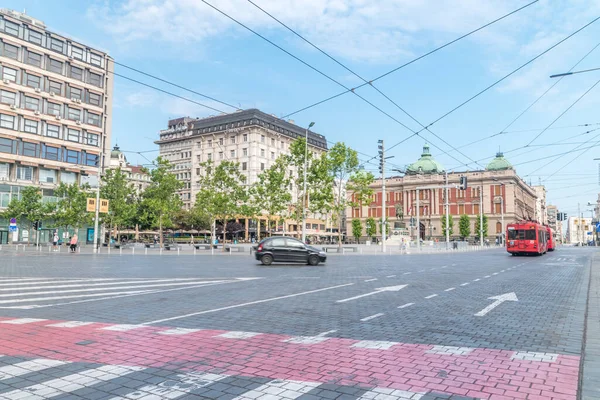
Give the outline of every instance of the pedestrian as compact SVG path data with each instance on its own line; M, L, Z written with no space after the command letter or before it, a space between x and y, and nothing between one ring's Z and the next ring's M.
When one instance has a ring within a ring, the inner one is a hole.
M154 237L154 245L156 245L158 240L158 235L155 234Z
M53 246L53 251L57 251L58 249L58 242L59 240L58 231L55 231L53 235L53 240L52 238Z
M75 253L77 248L78 238L77 234L75 233L71 239L70 242L70 251L73 253Z

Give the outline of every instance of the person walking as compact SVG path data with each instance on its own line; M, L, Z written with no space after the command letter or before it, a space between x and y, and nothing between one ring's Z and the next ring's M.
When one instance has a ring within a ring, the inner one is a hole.
M77 248L78 238L77 234L75 233L71 239L70 244L70 251L73 253L75 253Z
M52 242L53 244L53 251L57 251L58 249L58 242L59 240L58 231L54 231Z

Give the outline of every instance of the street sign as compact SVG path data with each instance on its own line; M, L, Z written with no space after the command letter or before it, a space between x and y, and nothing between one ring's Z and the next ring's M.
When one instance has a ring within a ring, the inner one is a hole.
M10 224L12 225L16 225L16 218L11 218L10 220Z
M99 212L102 213L108 213L109 211L109 200L101 199L100 200L100 208Z
M87 204L86 211L89 212L95 212L96 203L96 199L94 198L87 198Z
M17 230L17 226L15 225L9 225L9 232L16 232Z

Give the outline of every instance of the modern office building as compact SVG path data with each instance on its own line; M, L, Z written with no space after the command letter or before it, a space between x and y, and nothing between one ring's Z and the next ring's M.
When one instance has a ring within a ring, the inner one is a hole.
M567 243L572 244L579 244L577 245L586 244L594 239L593 235L594 227L591 217L572 217L574 216L568 218L567 235Z

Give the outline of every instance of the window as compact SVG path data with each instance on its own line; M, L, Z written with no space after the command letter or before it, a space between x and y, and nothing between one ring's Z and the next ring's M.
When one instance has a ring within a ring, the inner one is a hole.
M32 181L33 172L33 168L29 166L17 166L17 180Z
M5 67L3 67L2 79L4 80L8 80L14 82L18 81L17 80L17 70Z
M62 95L62 84L58 82L53 81L49 81L49 92L52 93L59 95Z
M236 142L236 138L235 136L231 136L230 138L230 142L231 144L235 144Z
M60 138L60 126L53 125L49 124L47 124L46 127L46 136L49 137L56 138Z
M500 214L501 212L501 203L494 203L494 211L496 214Z
M66 184L74 184L76 181L76 177L75 173L71 172L61 172L61 182L65 183Z
M0 152L4 153L15 154L16 154L16 150L15 141L9 139L3 138L0 137Z
M86 153L82 153L85 154L85 158L83 160L84 164L88 166L97 166L98 159L98 155L96 154Z
M473 207L473 214L477 214L478 215L480 213L480 209L479 204L474 204Z
M8 179L9 175L9 164L5 163L0 163L0 178ZM0 206L4 207L4 205L0 204Z
M41 78L38 76L37 76L27 73L26 76L26 85L33 88L41 88Z
M90 145L94 146L98 146L99 139L99 135L90 133L87 133L87 144Z
M101 67L102 65L102 56L98 55L94 53L90 53L90 60L91 64L96 66Z
M271 145L274 146L275 146L275 139L273 138L271 138Z
M248 134L243 134L243 142L248 142Z
M265 157L265 149L261 149L260 153L261 157Z
M87 121L85 121L89 124L100 127L101 126L100 119L100 115L87 112Z
M219 152L219 158L220 160L224 158L224 153L223 152Z
M68 88L67 98L82 100L82 89L74 87L69 85Z
M7 43L4 43L4 48L3 55L6 57L11 58L17 60L18 58L18 47L16 46L11 45Z
M36 31L29 30L28 33L28 41L35 44L42 46L42 34Z
M535 240L536 238L536 231L533 229L528 229L530 230L525 230L525 240Z
M40 54L29 51L27 51L27 56L25 61L26 63L37 67L41 67L42 55Z
M219 145L222 146L224 145L224 138L220 138L219 141Z
M22 142L21 145L21 155L31 157L38 157L38 144L34 143Z
M40 168L39 171L39 179L40 183L55 183L56 181L56 171L54 170Z
M282 140L280 143L280 148L284 149L282 148L284 148L284 143Z
M261 135L261 143L264 143L265 141L265 136L263 135Z
M88 94L88 103L92 105L95 105L101 107L102 105L102 96L98 94L90 92Z
M59 148L45 145L42 145L42 158L49 160L58 161L59 161L59 153L60 149Z
M39 106L40 102L39 99L25 96L25 101L24 108L27 109L37 111L39 110Z
M247 162L243 162L242 165L242 170L245 171L247 170Z
M265 164L263 163L261 163L260 168L261 171L264 171L265 167Z
M83 49L75 46L72 46L71 51L71 56L76 59L81 60L83 60L84 56L84 53Z
M64 161L68 163L77 164L79 163L79 158L80 154L78 151L66 149L64 153Z
M208 153L207 156L207 160L210 161L212 160L212 153Z
M288 247L297 248L304 248L305 246L303 243L297 240L289 238L286 238L287 244Z
M501 222L497 222L496 225L496 232L497 234L502 233L502 226Z
M68 108L67 118L75 121L80 121L81 119L81 110L69 107Z
M89 77L88 81L89 83L98 87L102 87L102 77L100 74L96 74L91 72L89 72Z
M50 48L55 51L61 52L62 53L63 52L64 42L56 38L51 38Z
M249 149L245 148L243 150L243 156L248 156L248 150Z
M234 158L235 156L235 150L231 150L230 153L230 157Z
M71 66L70 69L70 77L78 80L83 81L83 70L80 68L73 66Z
M0 115L0 127L5 128L11 129L15 129L14 125L15 123L15 118L14 116L6 115L2 114L4 115Z
M69 128L68 127L66 140L75 142L79 142L81 132L77 130Z
M10 21L6 20L4 20L4 24L5 24L4 28L5 32L9 34L14 36L18 36L19 30L19 25Z
M63 75L63 62L54 59L50 59L48 65L48 70L55 73Z
M208 139L210 140L207 141L208 147L212 147L212 140Z
M271 159L273 159L274 161L275 157L275 153L273 152L271 152Z
M459 204L458 206L459 214L461 215L465 214L465 205L463 204Z
M47 113L52 115L59 116L61 115L61 105L57 103L54 103L48 102L47 107Z
M16 93L11 92L3 90L1 91L0 92L0 101L1 103L10 104L16 104Z
M25 119L24 122L24 132L36 134L38 133L38 121Z

